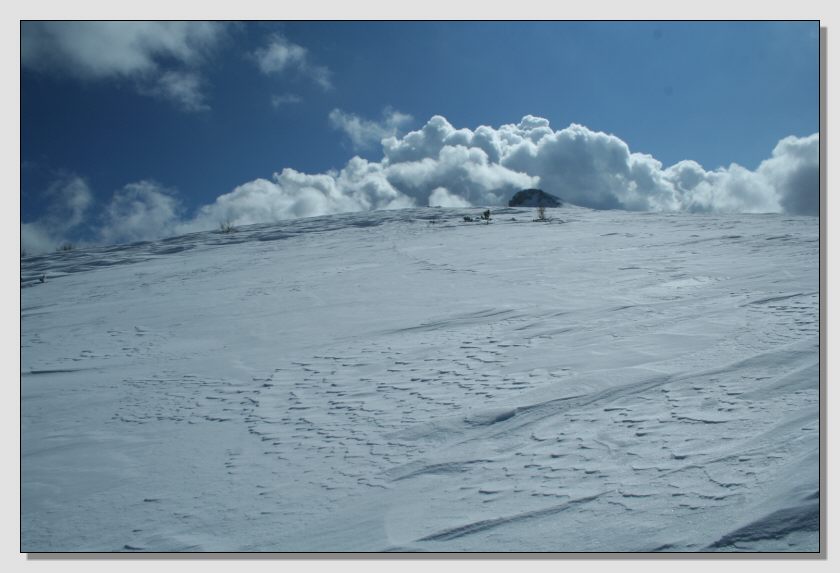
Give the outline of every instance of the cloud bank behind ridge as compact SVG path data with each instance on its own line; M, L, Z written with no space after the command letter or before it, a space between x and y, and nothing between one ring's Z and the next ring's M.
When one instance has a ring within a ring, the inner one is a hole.
M351 136L356 126L361 141L381 134L382 157L378 162L355 156L341 169L319 174L305 174L288 167L268 179L259 178L242 184L196 210L192 217L184 217L175 192L148 181L133 183L116 192L100 218L96 237L99 242L149 240L186 232L217 228L222 220L241 225L344 212L417 206L496 206L505 204L514 191L536 186L571 203L590 208L662 211L819 214L819 135L784 137L754 171L735 164L710 170L689 159L667 167L650 155L632 152L621 138L574 124L555 131L544 118L527 115L518 123L498 127L456 128L443 116L434 116L421 128L398 138L395 127L406 117L390 109L379 123L334 111L330 121ZM83 213L89 212L89 189L87 202L59 201L43 220L23 224L23 248L29 252L43 251L50 238L59 242L58 234L39 235L59 209L68 210L68 220L77 220L78 205L84 203ZM58 230L69 233L81 224Z

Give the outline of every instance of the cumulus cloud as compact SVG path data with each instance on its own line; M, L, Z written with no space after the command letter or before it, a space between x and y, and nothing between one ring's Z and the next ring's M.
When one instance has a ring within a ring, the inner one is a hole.
M431 192L428 201L428 206L433 207L461 208L471 206L469 202L457 195L452 194L445 187L438 187Z
M118 190L104 209L97 237L106 243L154 239L183 232L216 229L221 221L241 225L345 212L430 205L452 207L503 205L519 189L538 187L569 202L592 208L703 212L777 212L818 215L819 135L783 138L755 171L735 164L710 170L689 159L667 167L650 155L632 152L619 137L574 124L559 130L552 129L546 119L526 115L519 123L496 127L454 128L443 116L434 116L421 128L399 137L393 134L381 140L383 155L378 162L355 156L340 169L311 175L287 167L272 176L245 182L186 217L174 191L145 180ZM54 201L42 219L21 225L25 245L55 247L61 236L84 225L92 201L90 191L82 179L72 178L55 184L47 193Z
M495 127L455 128L442 116L433 116L424 126L403 136L390 135L381 139L383 157L377 162L354 156L341 170L309 175L287 168L272 178L250 181L201 208L192 223L197 228L213 228L223 219L243 224L352 211L423 205L460 207L503 205L520 188L539 187L574 204L594 208L711 212L783 212L815 215L818 196L818 135L784 138L755 172L736 164L708 171L695 161L683 161L666 168L651 155L632 152L621 138L574 124L559 130L552 129L547 119L528 115L519 122ZM349 133L375 133L378 138L385 128L336 109L329 119Z
M789 213L809 215L819 215L819 134L814 134L806 138L788 137L781 140L774 149L771 157L759 166L758 173L774 186L778 193L780 204L784 211Z
M450 192L473 204L480 205L500 205L517 190L536 186L539 179L528 174L514 171L490 161L486 153L480 149L458 145L443 147L435 157L429 157L414 161L406 161L386 165L384 169L390 182L399 190L417 199L422 203L426 203L431 192L438 187L445 187Z
M52 251L64 243L86 223L88 213L93 203L93 195L85 180L77 176L64 176L51 184L45 192L43 199L48 206L44 214L35 221L21 224L21 250L29 254L37 254Z
M276 221L294 218L376 209L393 209L415 206L415 201L393 187L387 179L381 165L354 156L340 172L310 175L288 168L274 174L272 180L258 179L239 186L231 192L218 197L213 203L200 208L195 218L188 224L195 230L212 228L220 221L229 221L240 225Z
M282 36L275 34L269 37L268 43L253 52L253 58L261 72L266 75L281 75L291 72L297 73L309 78L325 90L332 89L331 72L327 67L313 63L307 49L290 41Z
M431 204L454 206L502 204L517 190L538 184L538 178L528 174L514 171L492 160L482 148L470 146L472 139L465 137L468 130L456 130L444 119L438 116L422 129L442 133L455 132L456 138L441 136L442 145L426 145L424 154L402 153L397 161L393 155L377 162L357 157L352 158L341 170L311 175L287 168L275 174L271 180L259 179L243 184L200 209L191 223L193 229L208 229L218 225L218 221L229 221L240 225L327 214L374 209L389 209ZM401 142L394 135L382 141L386 149L395 149ZM409 134L404 139L417 140ZM483 136L479 135L475 139L481 142ZM395 116L398 112L385 112Z
M345 112L339 109L333 109L328 116L331 126L345 133L350 140L354 148L358 150L370 148L374 144L381 144L382 140L390 137L394 137L403 126L413 120L412 116L402 113L391 108L384 108L381 121L366 120L357 115Z
M652 156L631 151L625 142L615 135L593 131L577 123L558 130L551 129L548 119L527 115L517 124L508 124L498 127L480 126L474 130L454 127L442 116L434 116L423 127L400 138L392 137L383 141L383 162L399 190L410 189L414 180L427 179L431 171L444 171L437 183L474 204L496 204L506 198L510 182L525 188L525 181L515 179L516 174L529 177L544 190L579 205L600 209L609 208L639 210L679 210L713 212L786 212L798 214L816 214L818 202L818 157L819 135L784 138L755 172L736 164L710 171L693 161L684 161L667 168ZM502 193L486 192L495 185Z
M691 161L683 161L663 171L666 181L672 184L679 199L678 208L691 211L754 212L782 212L801 215L818 215L819 201L819 133L804 137L787 137L781 140L772 151L771 157L763 161L754 172L736 164L706 172L698 163Z
M198 71L207 54L215 48L225 34L225 25L211 22L153 22L63 21L59 22L23 22L21 37L21 66L34 71L90 81L114 79L130 80L136 83L138 92L167 99L189 111L199 111L207 109L201 89L202 81Z

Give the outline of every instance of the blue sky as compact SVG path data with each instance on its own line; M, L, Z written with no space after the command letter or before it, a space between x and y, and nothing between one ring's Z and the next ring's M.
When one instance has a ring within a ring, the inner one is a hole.
M381 134L400 136L423 127L434 115L443 116L455 129L518 124L526 114L549 120L553 131L575 124L620 138L632 152L652 155L666 168L682 160L696 160L707 172L736 163L754 172L786 136L804 138L818 132L818 22L258 22L217 24L200 30L150 28L131 41L102 27L74 29L63 23L22 25L21 110L21 222L44 219L56 194L55 182L78 176L90 191L89 217L75 232L91 234L114 193L135 182L153 181L177 200L182 218L246 183L289 168L312 175L342 169L355 154L376 162L384 158L377 138L354 146L349 119L382 127ZM550 179L544 170L532 173L540 184ZM631 204L625 199L604 206Z

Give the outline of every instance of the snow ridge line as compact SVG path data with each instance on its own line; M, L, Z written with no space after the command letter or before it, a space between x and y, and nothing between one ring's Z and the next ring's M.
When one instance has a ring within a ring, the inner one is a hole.
M820 291L814 291L812 292L801 292L769 297L748 301L740 306L761 305L773 302L776 302L798 297L818 295Z
M505 421L511 418L520 422L514 425L508 424L502 432L494 434L488 437L494 437L509 432L514 429L531 424L539 420L574 409L598 403L609 403L618 399L645 392L664 385L676 379L674 375L662 375L588 394L552 399L534 404L517 407L513 410L513 414L497 421Z
M477 459L458 462L445 462L423 466L405 473L396 475L391 479L398 481L415 477L427 474L441 474L454 473L466 471L469 466L480 463L489 463L493 461L488 459Z
M743 527L737 529L727 534L708 546L704 550L711 550L731 547L740 542L746 542L770 539L780 539L792 533L799 531L819 531L819 499L798 506L781 509L771 513Z
M418 325L388 330L383 333L390 335L417 332L424 332L438 330L448 327L468 327L473 326L487 322L487 319L502 320L509 320L520 316L512 309L487 309L474 312L453 315L448 317L423 323Z
M590 496L568 501L562 504L542 509L496 518L479 521L449 529L420 538L416 542L429 541L447 541L461 537L478 533L504 525L535 519L559 513L580 504L592 501L616 490L610 490Z

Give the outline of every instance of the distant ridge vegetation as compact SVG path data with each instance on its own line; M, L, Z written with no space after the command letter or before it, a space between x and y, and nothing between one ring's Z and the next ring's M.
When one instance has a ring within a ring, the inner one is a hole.
M563 204L561 199L555 196L538 189L526 189L518 192L509 200L509 207L561 207Z

